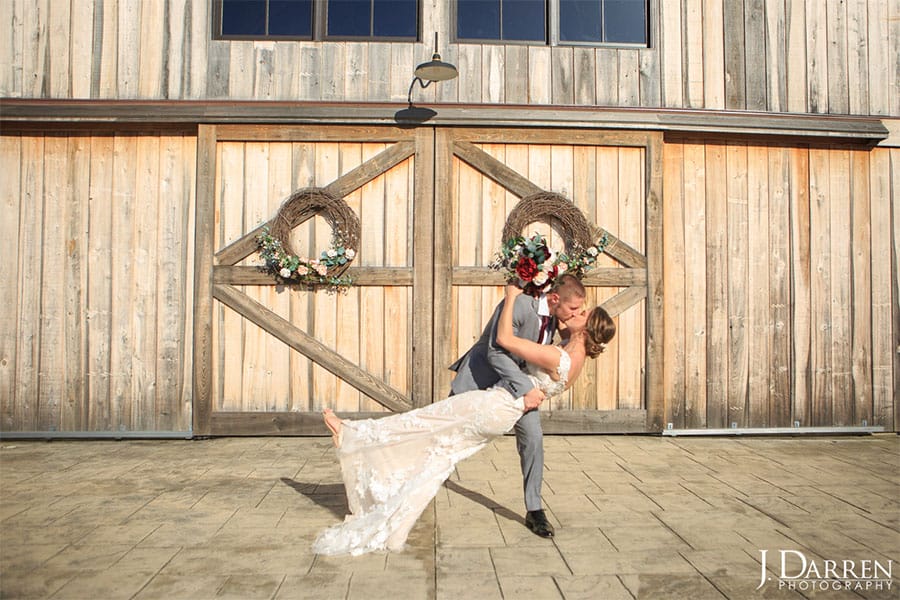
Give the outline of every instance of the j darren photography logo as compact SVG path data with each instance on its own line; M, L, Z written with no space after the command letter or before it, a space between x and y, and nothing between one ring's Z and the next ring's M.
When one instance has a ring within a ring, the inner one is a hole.
M767 571L770 560L772 563L772 571L777 573L778 588L801 591L827 591L831 590L876 591L892 589L892 560L861 559L819 560L806 556L802 551L781 549L769 557L769 550L760 550L761 560L760 582L757 591L769 582L773 582L773 578Z

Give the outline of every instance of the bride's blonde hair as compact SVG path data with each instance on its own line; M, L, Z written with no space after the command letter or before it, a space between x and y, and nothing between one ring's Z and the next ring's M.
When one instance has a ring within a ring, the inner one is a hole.
M585 329L585 347L586 355L593 359L605 350L606 346L613 338L616 332L616 325L606 310L599 306L594 308L588 318Z

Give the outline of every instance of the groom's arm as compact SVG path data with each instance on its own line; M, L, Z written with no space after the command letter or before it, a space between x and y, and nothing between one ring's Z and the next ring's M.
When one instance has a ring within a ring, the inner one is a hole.
M491 322L491 330L487 353L487 361L500 377L499 385L509 391L516 398L529 394L534 388L533 382L522 369L521 361L517 361L510 353L497 344L496 337L497 325L502 303L496 309ZM513 314L513 332L517 335L528 318L539 320L531 305L531 300L523 295L516 298Z

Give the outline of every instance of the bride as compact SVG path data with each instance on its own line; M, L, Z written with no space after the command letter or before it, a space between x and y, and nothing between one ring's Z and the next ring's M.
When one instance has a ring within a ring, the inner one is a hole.
M320 533L312 547L316 553L329 555L346 554L357 555L378 550L401 551L412 527L458 462L477 452L493 439L510 431L524 412L523 398L515 398L505 389L495 387L458 394L421 408L379 419L342 420L329 409L324 410L325 423L332 432L339 459L350 512L343 522ZM600 306L569 319L561 333L561 345L544 345L513 335L513 308L515 297L523 292L515 285L507 285L505 300L498 323L497 344L528 362L529 375L548 397L563 392L579 374L587 357L595 358L615 334L615 323Z

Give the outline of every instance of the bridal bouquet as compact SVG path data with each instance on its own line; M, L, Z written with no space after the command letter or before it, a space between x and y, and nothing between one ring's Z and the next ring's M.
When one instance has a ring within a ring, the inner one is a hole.
M509 239L497 253L489 266L494 270L505 271L507 281L511 283L515 282L528 294L536 297L550 289L557 278L566 272L581 278L591 269L608 242L605 233L597 243L587 248L582 248L577 244L573 244L569 252L556 252L548 246L545 237L536 233L529 238L520 236Z

